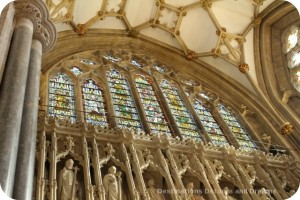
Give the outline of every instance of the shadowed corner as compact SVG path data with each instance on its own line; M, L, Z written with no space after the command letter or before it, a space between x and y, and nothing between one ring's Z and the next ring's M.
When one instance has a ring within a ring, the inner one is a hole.
M16 1L14 0L1 0L0 3L0 17L1 15L3 10L6 5L13 1Z
M299 17L300 15L300 1L298 0L284 0L287 1L294 5L295 7L298 11Z
M0 199L3 200L15 200L6 195L2 189L1 184L0 187Z

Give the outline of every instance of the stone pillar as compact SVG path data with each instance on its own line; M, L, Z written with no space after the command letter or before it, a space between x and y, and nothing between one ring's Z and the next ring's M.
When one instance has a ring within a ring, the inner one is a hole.
M0 132L1 136L0 145L0 182L4 191L8 196L12 195L18 148L19 139L22 116L24 96L27 77L30 54L30 50L33 33L33 24L30 19L20 18L17 21L13 36L11 45L7 61L3 79L1 84L0 95Z
M42 45L39 40L33 40L31 50L30 60L28 74L25 96L22 119L20 137L18 153L17 162L16 175L17 179L15 180L14 193L13 197L16 199L31 200L32 198L33 179L34 173L35 151L37 132L37 123L38 107L39 93L40 71L41 67Z

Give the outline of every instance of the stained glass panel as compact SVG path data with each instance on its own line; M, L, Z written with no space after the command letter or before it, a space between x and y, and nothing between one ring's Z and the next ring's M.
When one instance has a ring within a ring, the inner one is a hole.
M111 61L112 62L116 63L121 61L121 58L115 57L109 54L105 54L107 55L103 56L104 58Z
M103 96L103 92L99 86L92 79L87 79L82 87L83 103L84 107L85 117L86 122L100 126L107 126L107 122L105 109L105 105Z
M107 75L110 89L112 96L114 107L115 112L119 128L133 128L138 131L142 131L142 128L139 116L132 96L127 80L117 71L114 69L107 73Z
M171 134L168 124L163 113L155 92L151 83L151 80L147 80L144 76L140 76L135 79L135 84L141 100L145 112L146 114L148 124L149 122L150 128L152 133L162 133Z
M138 61L133 59L132 61L131 59L131 64L139 68L142 68L144 66L138 62Z
M201 140L200 139L199 131L189 111L180 96L179 93L178 89L170 84L167 80L163 80L160 85L160 86L165 97L168 103L170 109L175 119L176 123L179 128L181 132L181 135L185 138L192 138L197 140Z
M196 99L194 103L194 106L195 110L198 115L205 130L208 134L213 144L217 145L221 145L228 144L228 143L224 135L216 121L211 113L203 104L200 100Z
M96 65L97 63L96 62L89 59L80 59L80 63L81 62L88 65Z
M240 146L240 148L242 148L246 150L252 150L257 148L255 144L250 136L244 129L240 124L236 118L229 109L227 109L224 105L220 104L218 105L220 114L226 123L238 142Z
M48 111L50 116L54 116L59 118L62 119L67 119L74 123L76 120L74 94L74 88L73 84L71 80L66 74L60 73L50 79L49 82L49 107Z
M82 71L77 67L73 66L68 69L74 74L74 75L78 77L78 76L82 74Z

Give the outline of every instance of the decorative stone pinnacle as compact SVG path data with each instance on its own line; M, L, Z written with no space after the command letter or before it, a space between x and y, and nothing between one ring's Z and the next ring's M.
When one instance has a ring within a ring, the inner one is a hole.
M281 128L281 134L283 135L287 135L291 134L294 130L294 127L293 126L290 122L286 122L286 124L285 122Z
M16 13L16 17L19 18L26 18L30 20L33 24L34 28L33 33L33 39L37 39L38 40L42 43L43 51L44 52L49 51L54 45L55 44L57 35L55 26L54 25L50 20L48 10L44 2L39 0L18 0L14 2Z
M249 71L249 65L245 63L240 65L239 66L239 71L243 73L245 73Z

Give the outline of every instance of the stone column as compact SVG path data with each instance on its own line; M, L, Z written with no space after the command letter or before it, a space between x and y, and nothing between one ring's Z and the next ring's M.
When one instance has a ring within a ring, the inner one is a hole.
M15 176L18 177L11 186L14 186L14 190L13 197L17 199L28 200L32 200L32 194L34 171L35 153L38 109L40 76L42 53L50 49L54 44L56 37L54 25L50 22L47 8L43 2L38 0L24 1L15 1L16 17L31 22L31 35L24 40L31 43L26 44L29 49L31 48L30 56L28 56L29 62L28 64L21 67L27 70L27 71L21 75L26 80L21 83L24 88L26 84L25 97L23 93L17 97L23 100L18 103L22 104L21 109L15 118L22 118L21 125L15 126L15 129L19 128L20 135L15 138L14 140L19 146L14 153L18 152L17 159L17 163L15 171ZM14 55L14 59L25 57L27 57L21 54L19 55Z
M39 40L33 40L31 50L30 60L28 74L25 96L22 119L20 137L18 153L17 161L16 174L17 179L15 180L14 193L13 197L16 199L31 200L32 198L33 179L34 173L35 151L37 132L37 119L38 109L39 91L40 73L41 65L42 45Z
M22 116L24 96L27 77L30 54L30 50L33 32L33 24L30 19L20 18L17 21L13 36L3 79L1 84L0 95L0 132L1 136L0 145L0 182L4 191L8 196L12 195L18 148L20 131Z

